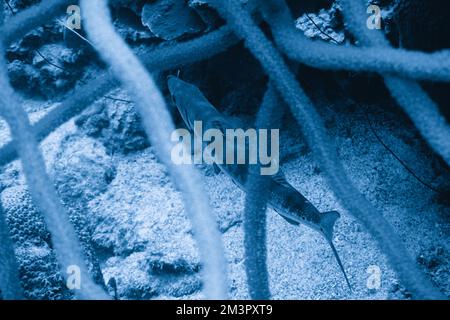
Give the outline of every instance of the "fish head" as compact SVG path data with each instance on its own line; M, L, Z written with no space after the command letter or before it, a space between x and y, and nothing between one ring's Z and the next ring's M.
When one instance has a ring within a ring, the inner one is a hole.
M172 99L181 115L182 118L186 125L190 130L194 130L194 122L197 121L207 122L213 116L220 114L211 104L197 87L174 76L169 76L167 82Z

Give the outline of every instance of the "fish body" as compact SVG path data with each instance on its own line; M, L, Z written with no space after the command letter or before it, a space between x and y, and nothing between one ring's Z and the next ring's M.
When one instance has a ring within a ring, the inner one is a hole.
M267 176L269 180L268 185L269 193L267 204L286 220L290 223L296 225L303 224L313 229L323 235L330 245L338 263L345 277L347 284L351 288L350 284L340 259L332 242L334 225L340 215L337 211L321 212L297 190L291 185L287 181L280 171L276 174L271 176ZM172 98L184 121L187 127L196 134L202 134L195 131L194 121L202 121L203 125L203 129L220 129L224 134L226 129L233 129L237 127L232 121L222 114L211 104L197 87L173 76L168 77L168 85ZM256 170L252 170L253 165L243 164L224 164L223 162L213 164L230 177L237 186L246 191L246 182L249 174L258 174Z

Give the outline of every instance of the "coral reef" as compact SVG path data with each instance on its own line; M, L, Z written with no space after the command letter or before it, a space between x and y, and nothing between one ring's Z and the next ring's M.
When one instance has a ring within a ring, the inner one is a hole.
M73 4L66 0L7 0L0 7L1 40L0 51L0 193L0 299L178 299L182 298L321 299L349 298L384 299L441 299L449 296L449 195L450 133L447 108L450 59L447 37L437 32L449 23L435 14L440 9L436 1L383 0L370 2L381 7L381 31L367 28L367 0L280 1L226 0L81 1L82 29L73 32L64 24L67 6ZM248 180L245 193L235 188L230 179L208 165L178 166L170 160L170 133L183 124L165 84L168 74L194 83L229 120L244 126L281 128L281 166L288 181L322 212L336 210L342 213L333 238L355 291L348 291L336 266L327 262L332 258L326 243L305 228L288 225L267 206L267 181L263 176ZM371 288L366 274L375 267L382 271L381 288ZM82 289L69 288L70 270L74 265L81 273Z

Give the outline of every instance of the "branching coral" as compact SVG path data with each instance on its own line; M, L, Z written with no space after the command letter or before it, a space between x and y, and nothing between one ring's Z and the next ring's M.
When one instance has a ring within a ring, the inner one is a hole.
M266 213L267 207L266 202L270 181L268 177L259 175L249 174L246 184L246 197L244 215L244 226L245 236L244 243L246 259L245 262L248 286L251 298L257 300L270 298L269 277L267 268L266 245ZM269 84L258 113L255 125L256 128L278 128L280 125L280 119L279 112L276 108L278 99L277 93L273 85Z
M161 46L149 51L137 54L149 71L162 71L171 69L206 59L225 50L237 42L238 38L234 36L230 28L226 26L195 39L175 44ZM100 97L106 94L118 85L117 81L113 77L110 72L105 72L100 74L94 79L89 81L75 89L73 93L32 127L38 141L41 141L58 127L73 117L81 112ZM0 148L0 166L4 165L16 159L17 155L14 143L11 142ZM199 52L203 53L201 55L197 54Z
M408 115L414 124L428 143L444 160L450 167L450 126L444 117L440 113L439 108L431 99L418 83L408 80L404 80L391 76L385 76L384 78L386 85L397 102ZM361 1L340 0L346 22L353 33L368 50L372 50L375 48L390 48L389 42L385 38L383 34L377 30L371 30L366 27L366 20L364 3ZM414 61L418 69L426 70L432 61L427 60L425 61ZM437 60L439 64L444 65L450 62L450 57L449 55L444 59Z
M354 46L343 46L331 44L326 42L309 40L300 32L294 28L293 18L287 11L274 12L267 17L277 44L289 58L316 68L331 70L345 70L357 72L370 72L384 75L389 74L396 75L416 80L450 81L450 51L429 53L384 47L363 48Z
M450 67L445 64L449 59L443 59L449 55L445 53L428 54L412 51L410 59L405 59L402 50L379 48L373 48L341 47L325 43L308 40L289 23L292 18L285 10L271 14L267 19L271 26L277 43L289 57L300 62L322 69L339 70L347 70L361 72L392 73L418 80L450 81ZM193 40L158 47L148 52L137 54L150 71L163 71L206 59L227 49L238 42L239 38L232 34L230 27L226 26ZM85 109L91 103L117 86L117 83L109 73L103 73L74 90L70 97L61 102L60 106L50 112L34 126L38 141L40 141L62 124ZM4 165L17 158L14 144L10 143L0 149L0 165ZM3 31L7 39L13 38L18 31L22 34L28 32L34 25L20 24L20 30L16 30L19 26L13 23ZM41 14L35 19L39 19L47 13L46 8L32 10ZM426 62L428 68L419 68L411 61L419 61L421 66ZM23 13L19 13L14 18L21 17Z
M172 69L208 58L229 48L243 38L248 48L260 62L270 79L270 84L263 101L256 125L260 127L275 126L269 119L274 110L277 93L289 105L319 163L327 175L331 188L348 211L362 222L377 241L404 285L417 298L438 298L442 297L419 270L408 254L399 237L383 217L352 184L337 156L333 143L327 135L321 118L277 50L257 26L249 13L255 10L256 4L261 5L264 17L269 24L276 43L289 58L320 69L357 71L377 73L384 76L387 87L433 149L450 165L449 127L435 104L414 80L450 81L450 52L444 51L430 54L391 48L382 34L366 28L363 2L341 0L349 28L365 47L341 46L309 40L294 29L290 12L282 1L251 1L244 10L238 0L209 0L230 24L193 40L167 45L163 44L147 52L136 52L142 64L114 31L106 7L105 0L91 1L83 0L89 35L102 56L112 68L74 90L73 94L32 127L25 112L11 88L4 71L0 73L0 91L2 95L0 110L10 125L13 141L0 149L0 167L20 156L33 199L45 217L58 259L65 273L67 266L75 264L82 268L83 286L79 296L83 298L106 298L104 292L94 284L87 274L77 236L47 174L38 143L63 123L83 110L97 99L118 85L117 77L135 99L147 134L158 151L161 160L168 166L176 185L182 192L204 264L205 292L208 298L225 298L227 290L225 261L220 237L209 207L203 197L200 178L194 170L174 166L168 158L171 146L167 141L173 126L164 102L150 75L144 70L143 64L152 72ZM246 268L251 298L270 299L269 278L266 263L265 232L265 211L264 190L264 177L249 178L247 188L254 191L247 194L245 210L245 234ZM7 44L21 37L47 19L54 17L72 2L64 0L43 0L40 4L23 11L10 19L2 28L2 43ZM4 298L20 297L13 250L4 220L0 210L0 238L4 250L10 254L0 257L0 286ZM0 62L1 69L6 70L3 56ZM398 76L412 80L400 80Z
M88 0L82 0L81 2L86 21L87 30L89 37L104 60L111 65L112 71L133 96L136 102L138 110L143 120L144 128L153 145L157 150L160 159L168 168L175 184L182 192L186 206L186 210L191 220L200 254L203 259L204 289L206 297L210 299L223 299L227 297L226 263L220 235L208 204L201 187L201 180L197 172L192 168L176 166L170 159L172 145L168 142L171 132L175 129L163 98L152 78L138 59L115 31L110 18L105 0L92 1Z
M287 66L280 54L256 25L247 11L243 9L238 0L225 1L221 0L211 0L209 1L234 28L236 33L245 39L247 47L259 61L281 96L289 106L301 128L309 145L326 174L333 191L348 211L362 222L378 242L380 247L387 256L392 266L397 272L404 285L413 293L416 298L442 298L442 296L417 267L409 255L401 240L381 214L374 208L354 186L346 174L342 165L338 159L334 145L328 138L321 118ZM266 16L283 13L286 17L288 8L282 1L271 1L266 3L265 12Z
M13 243L10 236L9 230L1 201L0 202L0 248L1 252L0 257L0 297L4 299L22 299L22 289L20 285L18 273L18 266L15 255ZM0 9L0 24L3 24L3 11Z
M53 184L47 174L45 164L32 130L28 117L10 85L5 70L7 70L4 55L3 47L0 45L0 87L2 99L0 103L0 113L8 122L18 154L21 158L23 170L34 202L43 214L48 228L51 233L53 245L64 275L70 266L77 266L80 270L83 278L82 287L77 293L79 297L89 299L106 299L108 296L91 280L84 262L81 248L74 229L70 222L66 211L60 202Z
M66 7L74 3L70 0L43 0L39 5L33 6L20 12L20 13L8 20L8 23L2 26L2 39L3 43L7 44L22 37L31 30L41 25L45 21L60 14L66 10Z

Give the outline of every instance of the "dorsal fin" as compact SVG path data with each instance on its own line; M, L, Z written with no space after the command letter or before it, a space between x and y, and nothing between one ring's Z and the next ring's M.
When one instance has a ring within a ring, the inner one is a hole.
M289 223L293 225L298 226L300 223L283 215L279 215Z

